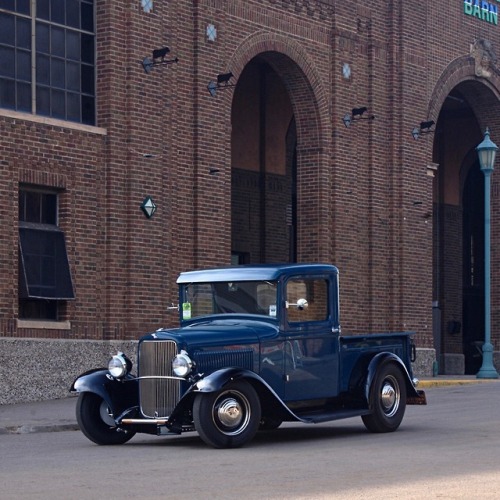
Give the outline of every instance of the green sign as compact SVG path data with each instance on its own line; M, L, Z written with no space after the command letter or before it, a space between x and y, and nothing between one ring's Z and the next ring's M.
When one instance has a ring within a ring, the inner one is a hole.
M498 25L498 4L500 0L495 0L495 2L490 2L482 0L464 0L464 12L465 14L476 18L480 20L491 24Z

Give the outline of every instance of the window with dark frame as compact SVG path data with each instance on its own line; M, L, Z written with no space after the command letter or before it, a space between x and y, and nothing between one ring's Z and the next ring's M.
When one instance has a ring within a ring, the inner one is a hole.
M94 0L0 0L0 107L91 125L96 125L95 100L95 25Z
M19 195L19 318L37 320L58 320L60 307L65 301L74 299L74 294L66 248L64 234L58 226L58 195L54 193L21 189Z
M287 309L287 318L289 323L316 322L325 321L328 319L329 311L328 288L328 280L321 278L316 279L310 278L298 278L289 280L286 287L286 299L287 303L292 304ZM307 299L307 307L300 309L296 305L300 299Z

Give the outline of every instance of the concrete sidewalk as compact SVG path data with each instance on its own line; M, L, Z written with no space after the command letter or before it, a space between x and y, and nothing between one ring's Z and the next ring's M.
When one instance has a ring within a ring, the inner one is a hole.
M78 430L76 419L76 407L77 395L71 395L66 398L35 402L6 405L0 405L0 434L23 434L27 433ZM500 382L500 379L492 380L478 379L474 376L440 376L432 378L421 379L418 389L425 389L429 388L492 382Z
M19 434L39 432L48 432L72 430L76 430L79 428L76 420L76 396L70 396L67 398L25 403L21 403L9 405L0 405L0 434Z

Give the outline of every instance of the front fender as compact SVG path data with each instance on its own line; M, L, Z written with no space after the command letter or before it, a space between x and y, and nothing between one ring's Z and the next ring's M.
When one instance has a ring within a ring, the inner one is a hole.
M370 390L377 371L382 364L391 363L396 364L401 370L405 377L407 392L407 397L421 397L413 385L413 382L403 361L396 354L388 352L382 352L373 357L370 362L367 371L367 375L364 389L364 393L367 404L369 401Z
M107 369L100 368L85 372L75 379L70 388L70 392L78 392L76 393L89 392L94 393L98 395L107 402L114 414L118 415L127 409L139 405L139 400L138 381L129 374L122 379L118 380L112 377Z
M218 370L199 380L193 383L183 396L176 408L173 415L177 416L192 405L194 398L197 393L209 393L221 390L231 382L237 380L245 380L251 384L257 392L261 401L263 408L270 410L272 414L281 416L285 420L289 420L304 421L290 410L267 382L255 372L241 368L232 367Z
M215 392L220 390L225 386L232 381L244 378L249 379L256 380L267 386L267 383L253 371L240 368L225 368L216 371L196 382L191 389L194 392Z

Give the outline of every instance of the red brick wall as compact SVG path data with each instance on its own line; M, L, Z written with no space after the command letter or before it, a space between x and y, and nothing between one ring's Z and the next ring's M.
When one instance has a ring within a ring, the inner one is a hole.
M471 80L490 89L490 100L474 102L481 128L488 124L500 139L497 74L488 79L475 77L468 44L479 32L498 48L498 28L463 14L460 2L332 1L262 0L155 2L152 14L143 13L139 2L97 2L98 124L105 132L39 123L11 116L0 116L2 217L0 313L5 325L1 335L26 335L12 326L17 314L17 189L19 181L63 188L61 213L77 297L66 309L72 331L29 331L30 336L73 336L81 338L134 338L148 329L175 323L175 315L168 315L165 307L176 300L176 275L182 270L229 263L231 251L231 212L231 89L211 98L205 85L219 73L232 71L236 79L255 56L260 55L277 72L288 92L297 125L298 260L334 262L341 270L341 320L345 332L415 330L421 347L432 347L432 219L432 179L427 174L427 165L432 162L432 139L413 141L410 131L422 119L436 118L447 94L462 80ZM140 62L152 49L168 45L180 63L143 72ZM377 118L345 128L340 118L351 108L365 105ZM147 220L138 207L146 195L152 196L159 210ZM218 28L215 42L208 41L204 31L210 22ZM500 245L494 244L492 267L500 268ZM500 297L500 272L493 279L493 297ZM348 62L353 73L348 81L342 77L342 65ZM498 196L493 199L493 213L498 217L500 208ZM493 242L500 243L498 223L492 231ZM500 324L500 308L494 307L493 322ZM210 168L218 168L218 176L210 175Z

